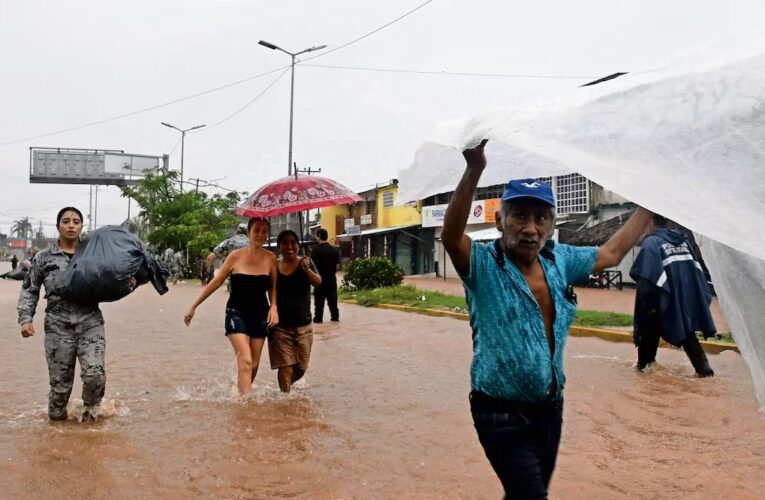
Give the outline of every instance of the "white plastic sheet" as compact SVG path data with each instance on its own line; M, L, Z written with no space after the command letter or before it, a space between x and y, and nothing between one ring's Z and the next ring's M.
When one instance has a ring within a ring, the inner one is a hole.
M765 50L761 49L735 48L711 49L672 63L668 68L630 75L589 87L573 89L571 94L553 102L539 103L442 125L417 152L414 163L399 174L400 187L399 200L403 202L454 189L465 168L460 152L487 137L488 166L482 177L480 186L503 183L512 178L534 177L576 172L643 206L668 217L706 237L704 252L726 317L736 341L751 370L760 406L765 408L765 332L759 311L765 303Z

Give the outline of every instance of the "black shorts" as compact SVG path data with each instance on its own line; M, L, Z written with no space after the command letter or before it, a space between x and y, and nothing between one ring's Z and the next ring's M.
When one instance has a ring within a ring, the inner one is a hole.
M268 325L267 320L260 317L254 316L246 315L235 309L231 308L226 308L225 319L225 336L235 333L245 334L252 338L266 338L268 335Z

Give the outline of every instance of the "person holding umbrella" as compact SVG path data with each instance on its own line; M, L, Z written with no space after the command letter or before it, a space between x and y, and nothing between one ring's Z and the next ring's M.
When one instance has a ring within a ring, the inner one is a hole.
M281 257L278 262L276 286L277 304L279 321L271 330L269 338L269 355L272 369L278 370L278 383L282 392L288 393L295 382L301 379L307 370L313 341L313 330L311 308L311 285L318 288L323 281L310 257L299 256L299 238L293 230L284 230L277 236L277 243Z
M276 306L277 292L277 263L275 255L262 247L268 242L270 226L267 220L261 217L254 217L249 220L247 229L250 240L250 246L232 251L227 257L219 271L201 292L185 315L184 321L187 326L191 323L197 307L222 285L227 278L231 277L231 293L226 307L225 324L225 332L234 350L237 361L237 385L240 396L247 396L257 373L263 346L268 335L268 328L278 323L279 319Z
M287 230L278 234L277 243L282 258L278 264L276 285L277 307L279 320L269 336L269 353L272 369L278 369L279 388L285 392L289 392L291 385L302 377L307 368L313 337L310 292L311 285L319 286L322 280L312 261L306 257L299 258L300 239L295 231ZM284 214L295 213L331 206L362 201L361 197L345 186L331 179L313 175L298 177L297 169L295 174L268 183L256 190L236 208L235 214L246 217L270 217ZM303 219L299 216L301 234Z

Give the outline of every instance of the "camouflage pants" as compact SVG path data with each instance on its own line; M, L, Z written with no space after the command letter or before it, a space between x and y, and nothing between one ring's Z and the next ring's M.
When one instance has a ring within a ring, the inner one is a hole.
M48 314L45 319L45 347L49 373L50 390L48 415L51 420L63 420L67 418L66 408L73 386L76 360L79 358L81 370L80 374L83 384L82 400L87 407L99 405L104 395L106 378L104 366L105 344L103 321L100 314L89 316L83 321L72 323L54 315Z

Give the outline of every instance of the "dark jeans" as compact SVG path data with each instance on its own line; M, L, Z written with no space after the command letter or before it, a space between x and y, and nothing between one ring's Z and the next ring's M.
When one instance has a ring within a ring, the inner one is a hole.
M472 392L470 396L471 411L475 427L481 444L489 461L502 484L508 499L546 499L548 486L554 469L561 435L563 400L541 404L521 403L491 397L479 392Z
M314 322L322 322L324 313L325 299L330 311L331 320L335 321L339 320L338 298L337 291L337 285L336 280L327 280L327 282L314 289L315 309Z

